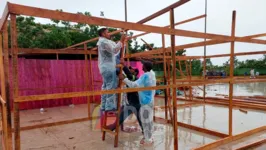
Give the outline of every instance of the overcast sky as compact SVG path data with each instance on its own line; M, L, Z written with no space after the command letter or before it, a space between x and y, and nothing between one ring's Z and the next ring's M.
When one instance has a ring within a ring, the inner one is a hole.
M231 27L232 11L237 10L236 21L236 36L243 36L261 33L266 33L266 0L208 0L207 23L207 32L210 33L229 35L231 34ZM72 13L89 11L93 16L100 17L100 11L104 11L105 17L109 19L124 20L124 0L7 0L10 2L25 5L55 10L56 9L63 9L63 11ZM177 1L178 0L127 0L128 6L128 22L136 22ZM191 0L191 1L175 9L175 22L177 22L204 14L205 4L205 0ZM236 43L235 52L255 51L266 50L266 45ZM175 28L195 31L204 32L204 19L195 21L178 26ZM207 55L230 53L230 44L220 44L213 46L207 46ZM169 13L167 13L147 23L148 24L158 26L164 26L169 25ZM149 43L154 43L158 47L162 46L161 35L157 34L151 34L141 37ZM176 45L178 45L202 41L201 39L178 37L176 39ZM198 55L199 56L203 55L203 47L187 49L187 55L194 56ZM222 65L229 57L225 57L223 58L218 58L212 59L213 64ZM254 59L258 59L262 57L262 55L254 55L250 56L244 56L238 57L239 60ZM5 0L0 0L0 15L2 13L7 1ZM166 38L166 46L170 46L170 40L168 35ZM49 19L38 19L38 21L44 23L49 22ZM139 44L144 44L139 40L138 38ZM142 32L134 32L134 34L140 33Z

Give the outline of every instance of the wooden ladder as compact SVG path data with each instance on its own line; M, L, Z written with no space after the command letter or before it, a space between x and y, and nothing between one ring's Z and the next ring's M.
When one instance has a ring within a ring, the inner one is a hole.
M118 143L119 129L119 120L121 111L121 107L120 104L121 106L122 93L119 93L118 95L117 106L117 110L115 111L105 111L104 114L102 128L102 138L103 142L105 140L106 132L111 133L109 134L115 135L114 146L114 147L118 147ZM116 127L115 132L111 131L111 130L106 128L107 119L108 117L108 113L115 113L116 117ZM123 65L120 64L115 67L118 68L119 66L120 70L119 75L123 74L122 73ZM119 79L118 89L122 89L122 80ZM124 51L122 51L121 50L120 55L121 60L124 59ZM122 48L124 49L124 44L122 44Z

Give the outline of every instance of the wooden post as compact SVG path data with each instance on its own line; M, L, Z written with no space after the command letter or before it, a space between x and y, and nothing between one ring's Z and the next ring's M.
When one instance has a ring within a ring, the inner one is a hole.
M91 90L94 91L94 77L92 69L92 55L91 54L89 55L90 59L90 69L91 81L92 85L91 86ZM92 100L94 100L94 94L92 97Z
M165 89L164 91L165 97L165 119L168 120L168 112L167 114L168 110L168 105L167 100L168 102L168 95L169 97L168 92L169 89ZM163 63L164 67L163 66L164 70L164 83L166 86L167 82L167 75L166 71L167 73L166 68L166 57L165 59L166 55L165 51L164 51L163 55L164 59L163 57L164 65ZM163 33L162 36L162 48L165 48L165 38Z
M118 96L117 107L116 122L116 126L115 133L116 131L115 140L114 147L118 147L119 130L119 121L121 110L121 105L120 107L122 98L122 93L119 93ZM124 60L125 53L124 52L124 42L122 45L122 52L120 52L120 61ZM121 89L122 89L122 80L119 79L119 81L118 88ZM121 75L123 71L123 69L121 66L120 70L119 75Z
M177 108L176 102L177 104L176 95L176 88L173 88L172 94L173 104L173 117L174 127L173 125L174 131L174 150L178 150L178 136L177 138L178 133L176 132L178 132L177 127L177 110L176 106ZM176 69L175 71L176 66L175 47L175 35L171 35L171 45L172 55L173 71L173 84L176 84ZM174 11L172 8L170 11L170 23L171 29L174 29Z
M10 150L11 150L13 146L12 145L12 125L11 108L10 91L9 73L9 57L8 40L8 25L7 20L3 28L3 41L4 59L4 75L6 80L5 81L6 92L5 93L6 97L6 101L7 115L6 113L7 119L7 130L8 146Z
M19 88L18 85L18 54L17 41L17 37L16 20L16 15L12 14L11 15L11 45L12 55L13 65L12 63L13 69L13 85L14 93L13 97L16 98L19 96L18 89ZM19 103L15 103L14 101L14 119L15 137L15 150L20 150L20 124L19 107Z
M6 103L2 103L4 104L0 104L1 106L1 107L0 111L2 112L1 115L2 119L2 123L3 127L2 126L3 132L2 136L3 134L4 144L4 148L7 150L11 150L11 149L8 145L8 138L7 121L7 112ZM1 95L4 101L5 99L6 101L6 96L5 79L4 71L3 56L3 48L2 37L2 33L0 33L0 66L1 82Z
M84 57L85 55L85 69L84 67L85 71L85 87L86 91L88 91L89 81L89 77L88 62L87 48L87 44L84 44L84 49L85 53ZM90 96L87 97L88 109L88 118L91 118L91 109L89 108L91 108L90 104L91 106L90 97Z
M233 105L233 100L232 102L233 96L233 80L232 82L234 75L234 51L235 43L233 40L231 43L230 63L230 80L231 80L229 84L229 136L232 136L233 118L233 113L232 115L233 111L232 109ZM232 21L231 36L233 38L235 37L235 33L236 17L236 11L233 11L232 17Z

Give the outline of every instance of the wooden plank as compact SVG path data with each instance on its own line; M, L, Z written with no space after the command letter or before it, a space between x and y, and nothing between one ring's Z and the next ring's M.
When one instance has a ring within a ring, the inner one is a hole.
M233 141L238 140L251 135L261 132L266 130L266 126L262 126L264 127L261 127L247 131L237 135L228 137L214 142L208 144L194 149L195 150L207 150L215 148L221 145L229 143Z
M180 6L190 1L191 0L179 0L179 1L159 11L139 21L138 23L141 24L145 23L161 15L166 13L170 10Z
M195 126L188 124L180 122L177 122L178 126L180 126L184 128L191 129L189 130L194 130L199 132L207 134L218 137L223 138L225 138L229 136L226 134L211 130L203 128L196 126ZM172 121L168 120L168 121L163 118L157 117L155 117L155 120L162 120L164 122L168 122L168 123Z
M25 131L34 129L43 128L55 126L58 126L68 124L82 122L92 120L99 119L99 117L94 117L90 118L87 117L83 118L82 118L70 120L56 122L41 124L29 126L21 127L21 131Z
M174 124L173 122L174 138L174 150L178 150L178 134L177 117L177 110L176 103L177 105L176 94L176 88L174 88L172 89L173 105L173 120ZM176 68L176 64L175 49L175 36L173 33L171 36L171 44L172 54L172 58L173 68ZM174 9L171 9L170 12L170 28L173 29L174 29ZM173 84L176 84L176 73L175 69L171 70L173 71Z
M88 85L89 87L89 74L88 61L87 48L87 44L84 44L85 60L84 71L85 69L85 90L87 91L89 90ZM90 107L92 106L90 105L91 103L89 95L87 98L88 116L89 119L91 116L90 112L91 113Z
M6 99L6 95L5 80L4 70L3 57L3 42L2 35L0 32L0 74L1 90L1 95L3 99Z
M226 134L215 131L214 131L207 129L191 125L180 122L178 122L178 124L179 126L194 130L200 132L204 133L218 137L223 138L228 137L228 135Z
M209 40L207 41L199 42L187 44L176 46L175 45L175 50L177 51L185 49L198 47L206 45L210 45L221 44L229 42L230 41L223 41L213 40ZM149 51L138 53L132 54L126 57L137 57L145 55L148 55L159 54L163 53L163 50L161 49L157 49L155 50ZM169 47L164 49L166 49L166 52L171 52L171 48Z
M18 55L17 36L16 19L16 15L11 14L11 46L12 58L13 62L12 64L13 70L12 68L13 76L12 74L13 79L13 83L14 95L12 96L17 97L19 96L18 89L19 89L18 84L19 86L18 79Z
M14 103L14 125L15 131L14 129L15 133L15 150L19 150L21 149L21 145L20 132L20 120L19 107L19 103Z
M262 37L266 36L266 33L261 33L263 34L259 34L251 35L243 37L243 38L247 38L251 39L255 38Z
M144 40L141 38L141 39L145 44L146 45L152 50L153 49L150 44L149 44Z
M5 102L2 98L1 96L1 100L3 100L2 103L2 124L3 132L2 136L3 134L4 144L4 148L7 150L11 150L11 146L8 140L9 140L8 138L9 134L8 136L9 133L8 132L7 117L7 110L6 103L3 103L3 101Z
M100 38L99 37L95 37L97 38L94 38L84 41L80 43L75 44L63 49L64 50L72 48L86 44L92 42L96 41ZM108 34L113 35L117 34L124 31L122 30L116 30L118 31L114 31Z
M137 22L139 24L143 24L153 19L158 16L164 14L162 13L167 13L164 11L169 10L170 10L169 8L181 6L183 4L189 1L190 0L184 0L186 1L180 0L182 1L179 1L171 5L167 8L164 9L158 12L153 14L153 15L147 17ZM73 45L66 48L64 49L67 49L82 45L87 43L95 41L99 39L99 37L94 38L89 40L86 40L86 41ZM113 35L121 32L125 30L116 30L118 31L111 32L110 35Z
M85 54L85 52L86 51L82 50L66 50L50 49L38 49L24 48L20 48L18 49L21 55L22 54ZM88 54L98 55L99 54L95 51L90 51L86 52Z
M170 34L175 31L170 31L169 29L165 28L152 26L139 24L114 20L101 18L95 17L89 17L81 14L77 14L62 12L51 10L26 6L16 4L8 3L9 12L15 14L24 15L38 17L52 19L68 21L80 23L82 23L94 25L107 26L111 27L118 28L130 29L139 31L159 33Z
M21 15L31 16L52 19L60 20L89 24L94 25L107 26L117 28L122 28L140 31L157 33L162 34L169 34L167 35L173 34L179 36L191 37L198 38L205 38L225 41L229 42L233 39L229 36L206 33L176 29L168 29L163 27L159 27L147 25L144 25L137 23L126 22L114 20L95 17L90 16L90 17L81 14L77 14L62 12L51 10L26 6L16 4L8 3L8 6L10 13ZM245 42L250 42L255 43L266 44L266 40L244 39L239 39L240 41Z
M175 26L183 24L196 20L206 17L206 15L201 15L196 17L195 17L179 22L175 23ZM145 35L150 34L150 32L144 32L146 33L142 33L131 37L131 39L132 39ZM168 26L164 26L165 28L169 28L170 26L169 24Z
M261 139L256 141L241 147L234 149L237 150L245 150L253 148L263 144L266 143L266 139Z
M227 83L231 80L229 79L221 79L217 80L207 80L203 82L201 81L203 80L191 80L192 84L184 83L181 85L177 84L173 85L169 85L165 86L164 85L160 86L147 87L139 88L118 89L114 90L108 90L91 92L90 91L78 92L63 93L53 94L36 95L26 96L21 96L15 99L16 102L22 102L38 100L54 99L63 98L79 97L88 96L105 94L124 93L141 91L150 90L156 90L170 88L176 88L186 86L197 86L206 84L223 83ZM189 82L189 80L179 80L176 82ZM253 78L254 82L259 82L254 79ZM237 80L233 80L233 82L237 82ZM264 78L264 82L266 81ZM248 80L250 79L245 79Z
M168 119L168 108L167 110L168 106L167 108L168 104L168 95L169 97L168 92L169 89L165 89L164 91L165 97L164 95L165 100L164 104L165 103L166 110L165 111L165 117L167 121ZM164 64L162 65L164 65L163 70L164 68L164 84L167 85L167 75L166 66L167 68L166 64L166 60L165 56L166 58L166 54L164 51L163 56L164 57L163 60ZM165 37L162 33L162 48L165 48Z
M10 79L9 72L9 58L8 41L8 25L6 21L3 28L3 41L4 59L4 70L5 80L6 78L5 82L6 92L6 99L7 116L7 121L8 139L8 145L9 149L12 149L13 146L12 141L12 135L11 131L12 125L11 108L10 90L10 81L8 79Z
M233 100L232 102L233 96L233 84L231 81L229 84L229 126L228 124L229 130L229 136L232 136L233 132ZM235 43L233 40L231 43L230 63L230 79L232 80L234 76L234 53ZM234 39L235 35L235 31L236 17L236 11L233 11L232 20L231 35Z
M6 5L1 18L0 19L0 31L2 31L5 25L6 21L8 18L9 14L8 5Z
M14 88L13 94L14 92L13 97L16 98L19 96L18 89L19 89L18 76L18 56L17 39L17 34L16 19L16 15L11 14L11 42L12 58L13 62L12 65L13 69L12 67L13 76L12 74L13 80L13 90ZM20 136L20 122L19 107L19 103L15 103L14 101L14 118L15 136L15 150L19 150L21 149Z

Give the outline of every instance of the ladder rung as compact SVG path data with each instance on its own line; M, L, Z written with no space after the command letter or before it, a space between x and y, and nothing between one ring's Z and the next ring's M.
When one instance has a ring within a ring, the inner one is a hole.
M102 130L111 134L116 135L117 135L117 133L112 131L108 129L103 128Z

